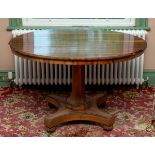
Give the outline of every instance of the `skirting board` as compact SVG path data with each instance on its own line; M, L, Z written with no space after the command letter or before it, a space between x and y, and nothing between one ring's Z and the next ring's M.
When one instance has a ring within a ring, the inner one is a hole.
M155 86L155 69L145 69L143 75L144 80L146 80L148 76L149 79L148 80L149 85L154 86Z
M10 81L8 77L8 73L11 72L12 72L12 77L14 80L15 74L15 72L13 71L0 71L0 87L8 87L10 85Z
M15 76L15 72L13 71L0 71L0 87L8 87L10 83L8 79L8 72L12 72L13 79ZM148 77L148 81L149 85L155 86L155 69L148 69L144 70L144 75L143 73L144 80L147 80L147 76Z

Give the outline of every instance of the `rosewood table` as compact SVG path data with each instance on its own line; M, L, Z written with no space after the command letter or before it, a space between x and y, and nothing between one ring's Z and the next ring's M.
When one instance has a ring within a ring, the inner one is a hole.
M46 127L53 132L60 124L68 122L80 120L94 122L99 124L106 130L112 130L114 122L114 118L100 109L98 103L90 96L85 95L85 82L84 84L85 68L84 70L85 65L94 64L102 64L113 63L117 62L124 61L134 58L141 55L146 47L147 46L146 41L138 37L118 32L106 31L99 29L83 27L79 28L60 28L48 30L37 31L30 33L24 34L12 39L9 43L11 49L14 54L19 56L37 61L46 62L54 64L61 64L72 65L72 91L70 97L64 97L52 94L49 98L50 107L55 107L56 109L55 113L50 114L46 117L44 122Z

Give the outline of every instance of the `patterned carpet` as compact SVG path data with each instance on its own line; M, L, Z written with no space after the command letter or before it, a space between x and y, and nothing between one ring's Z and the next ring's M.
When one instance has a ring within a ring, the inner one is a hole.
M47 104L46 99L49 93L52 93L47 89L41 89L22 87L24 88L13 87L15 88L1 89L0 92L0 136L11 137L48 137L52 136L65 137L142 137L146 136L150 137L155 136L155 132L146 128L151 125L151 121L155 115L155 113L153 110L153 95L155 92L155 88L153 87L142 88L119 86L121 87L111 88L108 90L109 94L106 106L103 110L115 116L116 118L113 131L105 131L100 127L94 124L87 123L81 122L75 122L64 125L57 128L55 132L50 133L45 130L44 123L44 118L47 114L51 112ZM103 90L99 92L94 90L94 93L105 93L105 91Z

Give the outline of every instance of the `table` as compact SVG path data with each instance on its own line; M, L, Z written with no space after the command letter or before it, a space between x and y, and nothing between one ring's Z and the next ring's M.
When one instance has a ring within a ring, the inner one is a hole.
M69 27L67 28L54 28L50 30L43 30L25 34L12 39L9 44L13 53L18 56L30 59L37 61L46 62L54 64L61 64L72 65L72 91L70 97L64 97L54 94L49 97L48 101L52 107L56 109L55 113L50 114L46 117L44 122L46 127L51 131L54 131L59 125L67 122L80 120L93 122L98 123L106 130L112 130L114 122L114 117L100 110L99 105L91 96L85 96L85 86L84 82L85 68L84 70L85 65L94 64L102 64L113 63L128 60L136 57L141 55L144 51L147 45L145 40L135 36L118 32L106 31L101 28L97 29L89 27L73 28L75 27ZM100 96L98 101L100 100Z

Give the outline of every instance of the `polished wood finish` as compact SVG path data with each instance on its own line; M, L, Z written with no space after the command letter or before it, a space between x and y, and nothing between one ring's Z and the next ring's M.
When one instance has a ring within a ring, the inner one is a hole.
M33 33L24 34L12 39L9 44L14 54L27 58L43 62L48 62L54 64L65 64L76 65L97 64L101 64L117 62L126 60L131 59L140 55L141 55L146 47L146 41L138 37L122 33L109 31L99 30L87 28L82 28L80 29L61 29L47 30L37 31Z
M45 118L45 125L50 131L54 131L58 125L66 122L78 120L89 121L97 123L100 123L103 128L107 130L111 130L113 128L114 118L101 110L106 101L106 96L100 95L96 97L89 96L85 94L84 83L84 79L85 72L84 65L93 64L101 64L118 62L131 59L141 55L146 47L146 43L143 39L127 34L115 32L100 30L85 28L81 28L81 30L77 29L51 30L42 31L38 31L31 33L25 34L12 39L9 44L14 54L22 57L27 58L38 61L51 63L56 64L68 64L72 65L72 91L70 96L62 96L54 94L50 95L48 101L49 105L52 109L56 109L54 115L53 112Z
M103 112L98 108L96 103L94 99L90 96L88 97L91 98L90 107L84 110L73 110L69 108L66 108L66 105L68 105L58 101L56 102L59 102L59 107L57 111L53 114L53 113L49 115L49 116L45 118L45 124L47 128L47 130L52 131L54 131L58 125L68 122L80 120L81 121L88 121L97 123L102 126L105 130L112 130L114 121L114 117L113 117L108 114ZM53 101L52 102L53 104Z
M68 98L67 103L68 103L67 106L68 107L71 109L76 110L83 110L88 109L86 108L90 105L87 103L86 102L86 97L84 91L85 93L84 85L85 87L84 78L85 80L84 76L85 74L84 70L85 72L85 68L84 64L83 66L81 65L77 65L79 66L72 66L72 81L77 81L72 83L72 89L71 96Z

